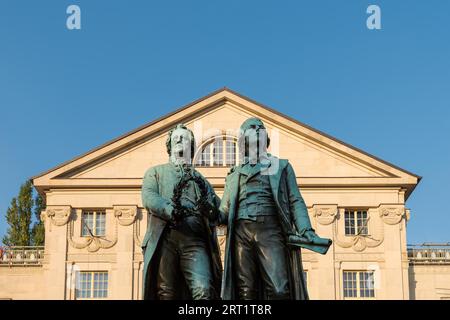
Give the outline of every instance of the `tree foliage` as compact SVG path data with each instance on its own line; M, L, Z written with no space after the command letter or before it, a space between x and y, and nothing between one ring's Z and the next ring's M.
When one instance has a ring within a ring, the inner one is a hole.
M33 188L31 180L30 180L21 185L18 196L13 198L6 214L6 219L9 226L7 233L2 240L3 243L8 246L20 246L43 245L44 241L44 227L43 223L40 219L40 212L45 206L44 201L40 195L33 197ZM36 221L32 227L32 218L33 210L36 218Z
M35 205L34 212L36 220L36 221L32 229L32 241L33 245L38 246L43 246L44 244L45 236L44 223L41 219L40 217L41 211L45 209L45 202L41 195L39 194L38 193L35 199Z

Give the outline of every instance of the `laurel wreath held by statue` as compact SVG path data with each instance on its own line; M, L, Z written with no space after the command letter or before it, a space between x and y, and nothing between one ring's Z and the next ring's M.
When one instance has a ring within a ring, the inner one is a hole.
M173 193L172 201L174 205L174 212L173 216L172 227L177 227L186 217L191 216L203 216L209 219L213 218L216 213L216 209L211 206L208 201L208 189L206 184L203 178L199 175L185 174L175 187ZM182 206L181 201L182 191L186 188L188 184L192 179L198 187L200 191L200 196L197 201L193 208L189 208Z

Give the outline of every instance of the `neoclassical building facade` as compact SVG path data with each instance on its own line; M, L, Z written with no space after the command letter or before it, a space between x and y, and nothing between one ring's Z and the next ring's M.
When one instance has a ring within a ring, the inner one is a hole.
M408 251L406 233L410 212L405 203L420 180L418 176L323 133L228 89L224 88L33 178L33 183L38 192L45 197L47 206L40 216L45 222L45 248L9 248L0 255L0 299L141 299L143 259L140 245L146 231L147 215L141 200L141 187L143 175L147 168L168 161L165 144L167 133L177 123L183 122L194 131L197 142L197 149L194 160L197 168L211 182L220 197L223 191L225 178L231 166L239 161L236 140L238 127L247 118L254 116L263 119L271 138L270 153L289 159L297 175L297 182L308 208L312 224L318 234L332 239L333 243L325 256L305 250L301 252L311 299L419 299L450 297L450 252L445 247L431 255L420 255L420 250ZM225 229L219 229L220 241L223 247L226 234Z

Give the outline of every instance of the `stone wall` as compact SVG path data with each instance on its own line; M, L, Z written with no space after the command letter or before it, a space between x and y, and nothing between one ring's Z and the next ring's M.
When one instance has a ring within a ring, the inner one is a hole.
M44 270L42 266L25 267L21 266L16 266L12 267L6 266L0 266L0 299L46 299L46 284Z
M450 264L443 265L431 264L424 264L422 265L411 265L409 269L410 294L410 298L414 300L446 299L450 299Z

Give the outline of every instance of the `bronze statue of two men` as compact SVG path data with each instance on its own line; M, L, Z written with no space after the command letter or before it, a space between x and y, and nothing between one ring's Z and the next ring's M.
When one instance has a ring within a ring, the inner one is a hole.
M300 255L300 248L305 248L325 254L332 240L319 238L312 228L305 203L299 191L294 170L287 160L272 156L267 151L270 141L262 120L251 118L242 123L238 139L241 163L231 169L226 179L224 194L220 200L209 183L194 167L192 162L195 148L195 139L192 131L180 124L170 131L166 144L170 159L169 163L149 168L145 174L142 189L143 205L149 212L148 228L142 245L144 254L143 299L169 300L179 299L202 300L222 299L229 300L278 299L308 299ZM227 225L227 237L223 273L216 231L218 225Z

